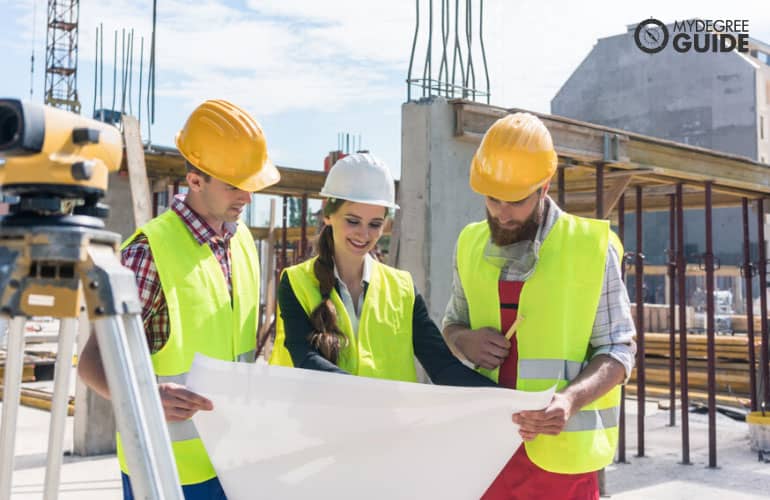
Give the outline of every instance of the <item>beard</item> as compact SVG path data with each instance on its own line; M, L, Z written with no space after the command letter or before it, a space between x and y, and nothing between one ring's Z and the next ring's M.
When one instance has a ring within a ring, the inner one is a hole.
M542 205L538 203L526 220L517 227L512 229L507 229L503 228L487 209L487 220L490 231L490 236L493 243L500 247L526 240L534 240L543 217L543 211L539 209Z

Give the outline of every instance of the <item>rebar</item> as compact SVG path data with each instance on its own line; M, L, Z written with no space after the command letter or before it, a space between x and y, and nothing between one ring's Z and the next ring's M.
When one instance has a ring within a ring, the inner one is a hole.
M419 6L420 0L415 0L415 4L416 12L415 16L416 20L411 51L410 55L407 78L407 102L411 101L411 93L412 71L414 60L416 45L419 31L420 21L420 11ZM338 141L339 143L339 136Z
M479 38L483 63L483 67L485 75L486 87L486 98L487 104L490 104L490 82L487 61L483 33L483 22L484 0L480 0L479 28Z
M433 24L433 0L429 0L428 23L429 27L428 34L427 51L423 71L423 80L429 82L432 80L432 70L431 66L432 60L432 46ZM426 97L429 89L430 83L427 88L424 84L423 87L423 97Z
M467 52L466 78L464 84L465 89L463 97L467 97L467 92L470 92L472 97L475 101L476 94L475 83L475 73L472 56L472 5L471 0L466 0L466 30Z
M448 71L447 48L449 33L449 0L441 0L441 19L442 41L442 56L439 68L438 75L439 86L441 86L441 82L444 81L444 95L448 97L449 95L449 76ZM441 90L439 90L439 95L441 95Z
M415 29L413 35L407 78L407 100L412 101L412 86L419 86L422 91L422 97L438 96L455 97L458 93L461 97L475 99L482 96L490 103L490 81L483 35L483 0L479 4L479 41L485 77L486 90L476 89L475 65L473 59L473 2L468 0L464 2L465 12L461 10L459 0L455 0L454 11L449 0L441 0L440 18L441 26L441 38L440 61L437 75L433 74L433 0L428 0L428 20L426 48L421 78L413 78L417 41L420 35L420 25L422 21L420 13L420 0L415 0ZM465 59L460 41L460 15L464 15L464 42L467 52ZM452 25L454 23L454 39L451 58L452 63L451 76L449 69L449 47ZM460 71L460 81L456 80L458 67Z
M452 96L454 97L454 93L456 86L456 72L455 70L457 61L459 58L459 65L461 76L461 81L465 82L465 72L459 35L459 0L455 0L455 39L453 55L452 72L451 82L452 88Z

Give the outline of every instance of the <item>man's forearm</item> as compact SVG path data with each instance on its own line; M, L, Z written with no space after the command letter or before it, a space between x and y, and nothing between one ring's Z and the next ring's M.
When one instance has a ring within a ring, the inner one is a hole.
M593 358L582 372L565 388L560 392L572 401L573 413L579 410L602 396L618 385L622 383L625 378L625 367L618 361L607 355L600 355Z
M85 384L99 395L106 399L110 400L110 393L99 350L95 335L93 333L89 338L81 353L78 362L78 374Z
M456 324L451 324L444 327L442 331L442 335L452 353L457 357L461 359L467 359L467 357L459 348L456 342L459 335L464 331L468 329L467 326Z

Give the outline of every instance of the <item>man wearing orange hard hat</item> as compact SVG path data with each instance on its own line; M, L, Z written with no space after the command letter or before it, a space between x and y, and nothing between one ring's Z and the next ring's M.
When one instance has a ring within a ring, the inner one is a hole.
M249 230L240 218L253 193L278 182L281 176L268 157L265 136L259 124L244 110L224 100L209 100L197 107L176 137L176 144L186 163L188 192L175 197L168 210L138 229L122 246L122 263L135 272L142 306L142 317L181 484L186 499L224 499L225 495L191 418L197 411L214 409L211 401L185 388L186 376L196 351L214 358L231 361L254 361L259 312L259 261L254 241ZM79 373L86 383L100 395L110 398L95 338L91 336L81 356ZM125 457L118 436L118 456L122 472L124 498L133 498Z
M628 378L634 365L635 329L620 268L621 246L608 221L583 218L565 213L547 194L558 160L550 133L540 119L530 113L516 113L497 120L486 133L471 163L470 188L486 198L487 220L465 226L457 241L452 294L443 320L443 333L449 344L488 377L505 387L531 391L544 390L556 385L557 391L547 408L512 415L524 443L513 455L484 495L484 499L599 499L597 471L612 462L617 442L621 383Z

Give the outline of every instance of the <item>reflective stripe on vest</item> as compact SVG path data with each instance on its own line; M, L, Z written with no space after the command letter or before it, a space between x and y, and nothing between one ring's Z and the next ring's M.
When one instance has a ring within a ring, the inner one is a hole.
M529 391L545 390L555 386L559 391L578 375L587 361L593 324L601 293L609 243L616 245L618 255L622 255L618 240L610 230L608 222L582 218L565 213L560 215L541 246L538 264L532 276L524 283L519 300L518 313L522 319L516 335L519 355L517 389ZM541 435L525 444L528 457L543 470L570 474L594 471L611 463L617 441L617 428L620 388L616 387L575 414L567 424L565 431L556 436ZM500 304L498 286L501 269L484 258L484 249L490 237L488 223L484 221L466 226L457 243L457 269L467 300L471 329L487 327L500 330ZM497 380L497 371L479 370L488 377Z
M565 427L564 431L571 432L608 429L618 426L619 420L619 406L598 410L582 410L572 416L568 421Z
M557 380L568 382L577 377L587 363L581 363L567 360L549 359L525 359L518 362L518 377L522 379L542 379L551 381ZM619 406L599 410L595 409L579 411L570 418L562 432L570 432L607 429L618 425L619 419Z
M199 438L199 436L192 420L189 419L181 422L167 422L167 425L171 441L174 442L185 441Z
M573 361L556 359L521 359L518 364L518 378L527 379L537 379L560 380L571 381L580 373L586 363Z
M237 355L237 361L240 362L251 363L255 361L256 357L256 348L255 348L245 352Z
M353 332L349 316L336 290L332 290L331 299L336 309L338 326L347 338L347 344L340 352L339 367L353 374L375 378L415 382L417 378L415 369L412 330L412 323L415 295L411 274L374 261L372 266L370 279L361 312L357 335ZM313 270L314 258L284 270L288 277L294 294L308 317L321 301L319 285ZM274 365L293 366L291 357L284 344L285 337L283 321L279 310L276 315L276 337L270 363Z
M232 296L229 291L220 264L207 244L199 245L181 219L172 211L167 211L144 226L126 241L125 246L141 233L147 236L169 311L169 337L163 348L150 356L159 382L172 382L184 385L186 376L196 352L221 360L253 359L255 350L259 299L259 263L255 245L249 229L241 221L230 242L230 251L232 275ZM167 423L181 484L195 484L214 478L216 474L192 421ZM118 435L118 458L123 472L128 473L121 441Z

